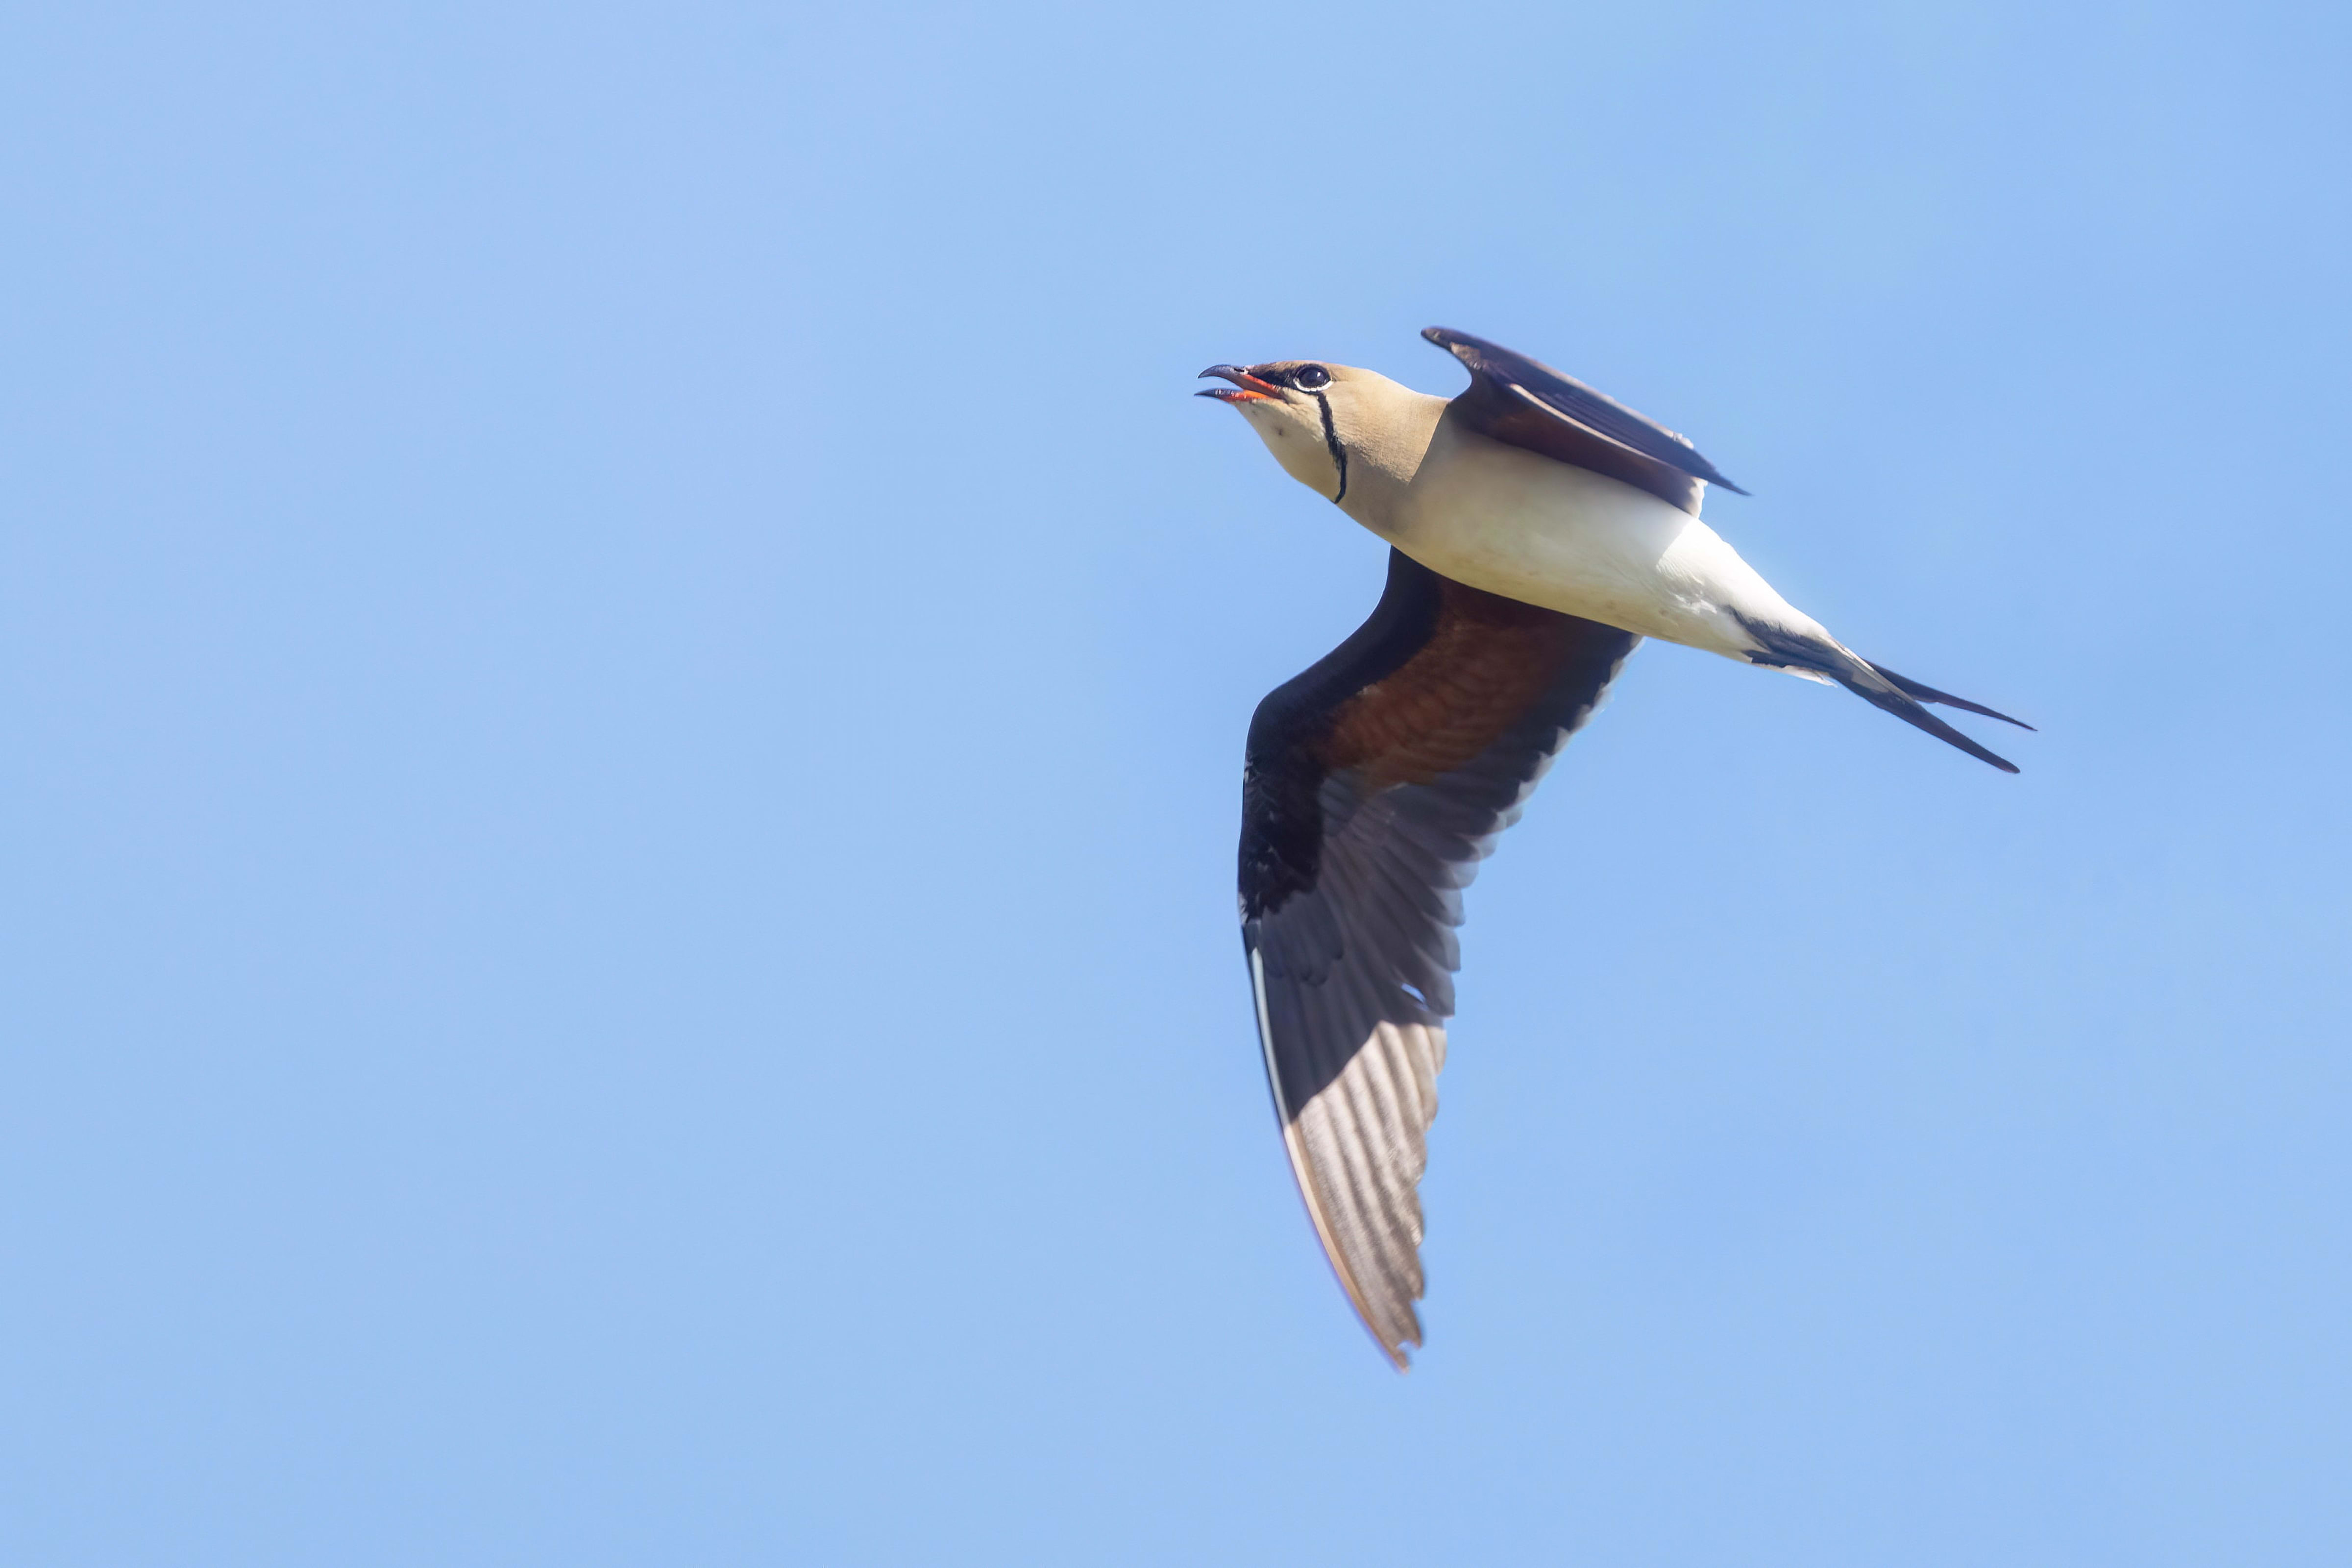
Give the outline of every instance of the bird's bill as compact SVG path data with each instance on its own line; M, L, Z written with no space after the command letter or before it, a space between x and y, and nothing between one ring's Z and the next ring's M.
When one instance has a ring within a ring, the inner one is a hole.
M1219 378L1234 383L1232 388L1203 389L1195 395L1213 398L1230 403L1239 403L1255 401L1285 401L1282 388L1256 377L1244 368L1231 364L1218 364L1210 367L1200 373L1201 378Z

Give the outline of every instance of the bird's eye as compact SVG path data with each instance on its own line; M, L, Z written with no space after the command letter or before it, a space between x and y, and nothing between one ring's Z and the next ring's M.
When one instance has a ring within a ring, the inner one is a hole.
M1319 365L1307 365L1296 371L1292 378L1294 385L1306 390L1318 389L1328 384L1331 379L1328 371Z

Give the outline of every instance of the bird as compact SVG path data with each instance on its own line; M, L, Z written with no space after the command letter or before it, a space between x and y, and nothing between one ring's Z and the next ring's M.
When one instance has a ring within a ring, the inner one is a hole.
M2030 729L2021 720L1907 678L1855 653L1780 595L1698 516L1708 485L1746 495L1682 436L1551 367L1466 332L1430 327L1421 335L1459 360L1471 383L1452 400L1418 392L1377 372L1320 360L1212 365L1200 376L1228 383L1199 392L1237 409L1283 469L1390 546L1385 587L1369 618L1331 653L1264 698L1246 732L1238 907L1261 1048L1288 1163L1323 1250L1358 1318L1400 1372L1423 1343L1420 1184L1454 998L1464 888L1645 636L1843 688L1997 769L2017 768L1926 709L1941 705Z

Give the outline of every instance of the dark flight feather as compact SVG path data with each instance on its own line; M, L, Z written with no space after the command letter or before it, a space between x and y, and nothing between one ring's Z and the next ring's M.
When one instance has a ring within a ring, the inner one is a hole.
M1267 696L1253 719L1247 746L1240 861L1241 912L1270 1085L1296 1177L1333 1268L1367 1326L1398 1366L1421 1336L1413 1304L1422 1292L1417 1191L1453 999L1462 892L1569 735L1589 716L1638 638L1622 631L1470 589L1392 551L1386 590L1370 617L1333 653Z
M1454 400L1452 412L1481 434L1632 484L1696 517L1705 484L1716 484L1740 495L1748 493L1721 475L1686 439L1564 373L1488 340L1434 326L1423 330L1424 339L1452 352L1472 372L1472 386Z

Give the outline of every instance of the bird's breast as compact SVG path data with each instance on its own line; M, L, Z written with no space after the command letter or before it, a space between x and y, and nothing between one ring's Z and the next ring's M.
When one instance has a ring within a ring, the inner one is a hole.
M1613 479L1452 427L1439 430L1417 472L1374 528L1407 554L1442 574L1496 593L1641 633L1741 658L1753 643L1728 612L1788 607L1705 523L1666 502Z

